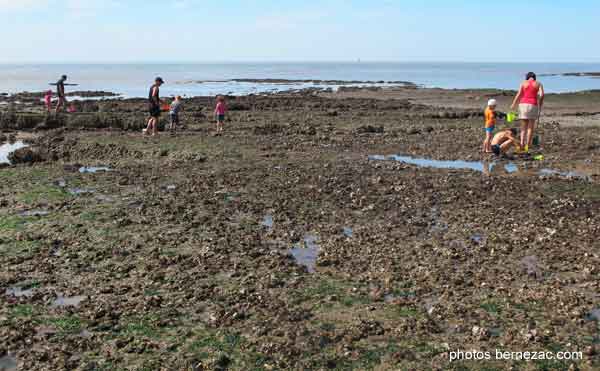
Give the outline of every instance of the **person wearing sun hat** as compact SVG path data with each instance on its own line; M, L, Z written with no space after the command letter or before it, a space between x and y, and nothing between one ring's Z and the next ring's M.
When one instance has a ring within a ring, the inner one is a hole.
M161 77L156 77L154 84L150 87L149 96L149 112L150 116L147 127L144 131L144 134L152 134L152 136L157 135L158 118L159 120L161 113L160 86L165 83Z
M484 113L485 119L485 128L486 136L482 146L482 152L487 153L492 153L492 147L491 142L493 138L493 135L497 121L497 112L496 114L497 101L494 99L490 99Z

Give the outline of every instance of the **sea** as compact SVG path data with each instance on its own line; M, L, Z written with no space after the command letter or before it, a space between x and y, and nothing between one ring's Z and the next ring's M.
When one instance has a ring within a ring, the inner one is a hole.
M384 62L380 63L355 61L344 63L300 63L209 63L135 64L0 64L0 93L37 92L46 90L64 74L69 76L68 82L78 85L66 87L72 91L107 91L116 93L123 98L146 97L156 75L162 77L166 84L161 88L162 96L181 95L187 97L223 94L240 95L270 93L308 88L339 89L340 83L320 83L313 80L366 81L372 82L407 81L423 87L436 87L449 89L480 88L516 89L526 73L532 71L537 73L547 92L561 93L600 89L600 78L567 76L560 75L565 73L600 72L600 63L425 63L399 63ZM239 79L250 79L311 80L302 82L244 82ZM348 86L393 85L376 83L355 83Z

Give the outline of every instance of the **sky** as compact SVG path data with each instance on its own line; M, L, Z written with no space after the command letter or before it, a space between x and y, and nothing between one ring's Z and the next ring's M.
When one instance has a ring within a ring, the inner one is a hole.
M292 61L449 61L469 62L600 62L600 0L503 0L499 1L465 0L224 0L216 1L196 0L0 0L0 16L3 21L4 36L0 56L0 63L191 62Z

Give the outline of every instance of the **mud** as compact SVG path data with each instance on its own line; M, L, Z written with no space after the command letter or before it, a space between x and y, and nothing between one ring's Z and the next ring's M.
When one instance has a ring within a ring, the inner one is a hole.
M593 116L580 115L586 127L562 125L572 112L597 112L596 93L549 96L547 109L555 124L543 124L543 146L533 151L544 154L543 162L517 156L511 160L493 160L478 153L484 136L481 113L485 95L511 100L511 91L378 90L359 90L334 94L306 93L230 98L231 111L222 136L212 136L212 97L189 98L181 118L187 129L150 138L140 135L146 117L144 100L94 101L96 112L54 118L57 128L31 126L29 148L40 160L17 162L0 169L0 360L20 370L443 370L569 370L592 370L600 368L598 319L600 207L600 129ZM449 362L448 350L476 348L481 350L582 351L583 361ZM41 107L16 104L2 108L3 135L18 138L15 117L31 115L46 120ZM391 160L375 161L368 158L374 154L477 164L477 168L438 168ZM111 171L79 172L107 166ZM539 175L544 168L561 174ZM82 194L73 190L96 190L95 194ZM567 176L573 171L587 178Z

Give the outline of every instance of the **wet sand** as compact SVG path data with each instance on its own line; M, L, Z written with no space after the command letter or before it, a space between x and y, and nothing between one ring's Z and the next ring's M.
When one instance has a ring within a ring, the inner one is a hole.
M143 100L76 103L80 113L48 121L34 106L18 105L0 118L6 135L31 126L30 148L11 158L25 162L0 169L0 361L24 370L218 370L271 370L526 369L598 369L600 262L600 126L595 123L599 92L548 96L547 117L543 119L543 162L525 158L500 160L477 153L483 139L482 107L490 96L500 100L501 108L512 98L512 92L484 91L448 91L406 88L393 90L343 89L338 93L311 92L230 99L230 116L223 136L212 137L210 115L214 101L208 98L187 99L182 117L186 130L157 138L141 137L146 105ZM449 362L448 350L582 351L583 361ZM412 159L468 161L468 165L457 168L456 163L414 163ZM582 123L566 127L574 117Z

